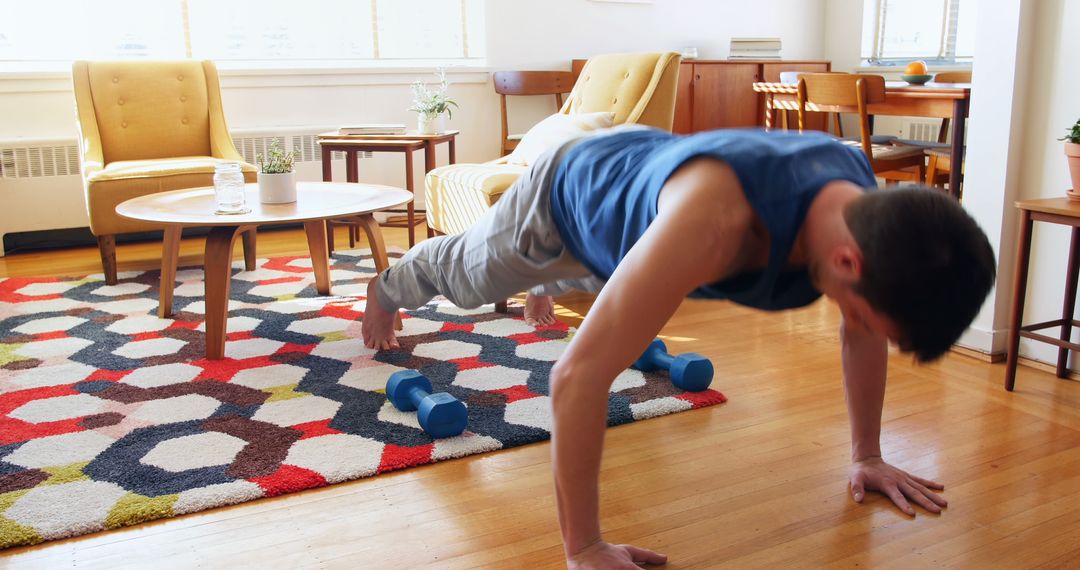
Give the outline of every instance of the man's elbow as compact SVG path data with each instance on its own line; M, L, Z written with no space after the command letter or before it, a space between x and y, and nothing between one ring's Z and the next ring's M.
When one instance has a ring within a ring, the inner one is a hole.
M550 395L553 405L558 405L559 402L574 397L573 393L575 386L573 380L573 375L572 370L575 366L564 359L559 359L551 369L549 378Z
M551 401L556 410L565 409L579 405L590 405L596 402L606 402L609 389L613 378L603 381L604 374L593 369L588 363L562 358L551 368L549 384Z

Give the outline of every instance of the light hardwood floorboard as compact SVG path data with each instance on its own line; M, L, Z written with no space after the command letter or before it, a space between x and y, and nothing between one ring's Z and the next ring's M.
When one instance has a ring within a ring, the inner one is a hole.
M717 387L731 399L725 404L609 429L602 474L602 525L609 540L655 548L670 555L669 568L1080 568L1080 384L1026 366L1020 369L1014 394L1002 390L1004 366L954 354L927 366L893 353L884 419L883 449L890 462L945 483L950 506L940 517L921 512L911 519L874 494L861 506L850 501L846 483L849 437L840 376L837 310L827 302L784 313L757 312L722 302L687 301L662 332L673 352L697 351L714 359ZM15 568L207 567L312 568L556 568L563 565L546 442L284 496L1 553L0 565ZM85 248L0 257L1 276L72 275L100 271L95 248ZM260 234L259 257L306 252L302 229ZM118 245L119 270L156 268L162 254L158 243ZM560 298L559 318L577 325L592 301L589 295ZM185 239L180 247L181 266L201 263L202 239ZM406 246L404 230L384 229L388 245ZM336 243L348 243L342 229Z

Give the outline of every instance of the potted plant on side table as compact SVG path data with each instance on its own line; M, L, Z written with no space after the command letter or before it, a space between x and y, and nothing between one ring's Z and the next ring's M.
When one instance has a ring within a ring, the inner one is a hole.
M427 86L422 80L418 80L411 85L414 97L413 106L408 110L418 112L418 131L422 134L437 134L446 130L443 121L443 114L452 119L451 107L458 107L458 104L447 94L448 86L445 70L439 69L437 73L439 80L439 87L435 90L429 90Z
M259 153L256 158L258 166L257 181L261 203L276 204L290 203L297 201L296 182L294 167L295 151L285 152L282 148L278 139L273 139L265 155Z
M1067 196L1073 200L1080 200L1080 118L1068 130L1066 136L1060 139L1065 141L1065 153L1068 159L1071 177L1072 188L1067 191Z

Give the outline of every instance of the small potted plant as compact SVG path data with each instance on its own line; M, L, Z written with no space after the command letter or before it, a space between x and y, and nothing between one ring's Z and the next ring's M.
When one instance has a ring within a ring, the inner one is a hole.
M257 178L260 198L260 202L270 204L278 204L295 202L297 198L295 173L294 168L295 151L284 152L278 139L273 139L265 155L257 154L258 173Z
M1068 130L1066 136L1060 139L1065 141L1065 154L1067 154L1071 177L1072 187L1068 193L1071 198L1080 199L1080 118Z
M413 105L408 110L418 112L418 131L423 134L436 134L445 130L442 123L443 114L452 119L451 107L458 107L458 104L447 94L448 86L445 70L440 69L436 72L439 79L438 89L430 90L422 80L418 80L411 85L414 98Z

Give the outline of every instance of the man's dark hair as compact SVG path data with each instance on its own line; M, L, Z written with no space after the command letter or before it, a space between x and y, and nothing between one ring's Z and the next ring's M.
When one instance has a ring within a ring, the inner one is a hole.
M930 362L944 354L972 322L993 285L996 269L995 256L986 235L958 202L940 190L917 187L870 191L847 207L844 213L845 221L863 256L863 275L854 288L875 309L893 320L900 329L899 345L902 351L915 353L919 361Z

